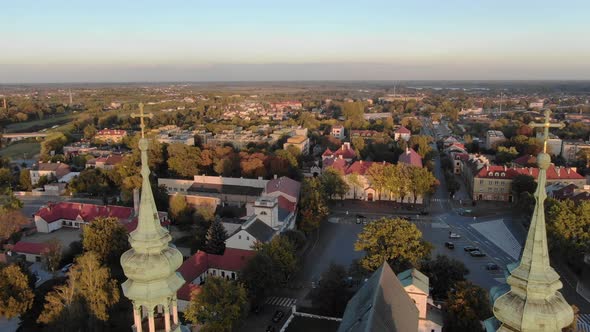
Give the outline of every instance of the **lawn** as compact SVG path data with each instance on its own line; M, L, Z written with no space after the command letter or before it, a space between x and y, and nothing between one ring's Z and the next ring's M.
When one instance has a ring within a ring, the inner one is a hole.
M23 159L23 154L27 153L26 154L26 159L31 159L36 155L40 153L40 143L36 142L16 142L1 149L0 150L0 156L14 160L15 159Z
M9 133L22 132L28 132L37 131L57 125L61 125L70 122L81 114L75 114L70 114L55 116L48 116L41 120L27 121L25 122L13 123L5 127L5 132Z

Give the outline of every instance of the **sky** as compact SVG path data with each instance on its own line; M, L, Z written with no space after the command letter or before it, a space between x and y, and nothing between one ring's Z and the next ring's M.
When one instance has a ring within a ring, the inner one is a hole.
M537 1L529 0L449 0L383 1L371 0L342 1L321 0L275 1L239 0L191 1L170 0L152 1L119 0L83 1L48 0L0 0L0 83L186 81L388 80L425 80L590 79L590 0Z

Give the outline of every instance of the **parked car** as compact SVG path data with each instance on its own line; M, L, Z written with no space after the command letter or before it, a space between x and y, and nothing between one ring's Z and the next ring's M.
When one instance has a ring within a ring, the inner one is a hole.
M480 251L476 250L477 251L471 251L470 254L472 257L482 257L486 256L486 254Z
M278 323L283 318L284 314L284 312L279 310L277 310L273 316L272 321L276 323Z
M486 266L486 270L498 270L499 268L499 266L495 263L487 263Z
M447 247L449 249L454 249L455 247L454 243L452 242L445 242L445 247Z
M274 326L270 325L269 325L266 330L266 332L275 332L276 330L276 328Z
M68 264L61 268L63 269L59 270L63 273L67 273L71 267L72 267L73 263L70 263Z
M449 233L449 238L454 239L458 239L462 237L458 234L454 233L450 232L452 233Z
M470 246L466 246L465 248L464 246L464 251L469 252L475 251L479 251L480 249L476 247Z
M367 218L363 215L357 214L356 217L356 222L357 224L361 224L362 223L366 225L366 222Z

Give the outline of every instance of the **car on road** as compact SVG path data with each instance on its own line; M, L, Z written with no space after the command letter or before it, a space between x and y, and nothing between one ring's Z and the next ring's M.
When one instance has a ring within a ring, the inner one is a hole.
M277 310L273 316L272 321L276 323L278 323L283 318L284 314L284 312L279 310Z
M63 269L59 270L63 273L67 273L73 264L74 263L70 263L68 264L61 268Z
M472 257L482 257L486 256L486 254L480 251L476 250L477 251L471 251L470 254Z
M495 263L487 263L486 266L486 270L490 270L490 271L494 270L498 270L499 268L499 266Z
M449 234L449 238L454 239L458 239L462 237L460 235L456 233L450 232Z
M472 246L466 246L465 248L464 246L464 251L469 252L476 251L480 251L480 249L476 247Z
M367 218L363 215L357 214L356 217L356 222L357 224L361 224L361 223L365 225L366 225L367 221Z
M455 247L454 243L452 242L445 242L445 247L449 249L454 249Z

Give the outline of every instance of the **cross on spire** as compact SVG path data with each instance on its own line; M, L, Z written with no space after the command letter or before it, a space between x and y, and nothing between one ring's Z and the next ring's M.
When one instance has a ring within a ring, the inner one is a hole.
M549 138L549 128L561 128L565 127L565 124L561 123L550 123L550 119L551 111L548 109L544 111L545 117L545 122L543 123L537 123L531 122L530 121L529 126L535 128L535 127L540 128L544 128L543 141L543 152L547 154L547 142Z
M144 138L144 131L145 127L144 118L150 118L150 120L153 116L153 114L151 113L144 113L144 107L143 103L139 103L140 114L132 113L131 116L133 118L140 118L141 137Z

